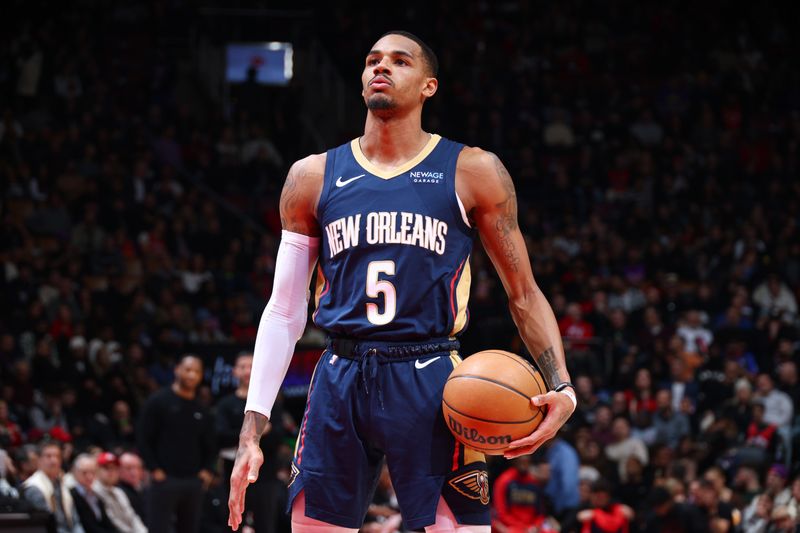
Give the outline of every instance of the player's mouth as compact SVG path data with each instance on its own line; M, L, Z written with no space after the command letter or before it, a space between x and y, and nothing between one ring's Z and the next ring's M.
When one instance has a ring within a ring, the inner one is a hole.
M392 85L391 81L387 78L383 76L377 76L369 82L369 86L379 89L389 87Z

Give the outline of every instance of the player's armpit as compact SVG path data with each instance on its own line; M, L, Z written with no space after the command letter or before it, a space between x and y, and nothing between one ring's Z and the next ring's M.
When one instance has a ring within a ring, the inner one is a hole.
M292 232L315 237L320 236L320 229L316 217L316 209L323 186L326 154L315 154L299 160L292 165L287 175L280 197L280 216L283 229Z

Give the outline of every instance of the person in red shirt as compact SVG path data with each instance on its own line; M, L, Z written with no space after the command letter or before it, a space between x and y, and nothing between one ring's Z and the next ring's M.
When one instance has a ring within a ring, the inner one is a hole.
M626 505L612 502L610 484L602 478L593 483L590 498L591 508L580 511L577 516L582 525L581 533L628 533L630 522L634 515L632 509Z
M493 511L492 530L502 533L548 533L556 530L551 528L546 512L544 486L549 475L547 462L543 462L533 465L530 456L522 456L513 460L510 467L499 476L495 482L493 493Z
M562 335L573 350L588 350L589 346L586 342L594 337L594 326L589 322L583 319L580 305L577 303L571 303L567 306L566 315L559 320L558 324Z

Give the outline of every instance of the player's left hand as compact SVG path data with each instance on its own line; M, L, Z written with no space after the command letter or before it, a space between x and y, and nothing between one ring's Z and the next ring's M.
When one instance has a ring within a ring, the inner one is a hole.
M547 413L544 420L534 432L527 437L511 442L504 453L504 457L508 459L532 453L543 444L554 437L571 415L575 408L572 401L565 393L551 391L531 398L532 405L538 407L547 406Z

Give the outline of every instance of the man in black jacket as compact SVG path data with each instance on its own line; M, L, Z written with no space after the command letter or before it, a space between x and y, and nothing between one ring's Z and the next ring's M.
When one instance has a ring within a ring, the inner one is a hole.
M107 514L103 502L94 491L92 486L97 476L97 462L93 456L86 454L80 454L73 463L72 473L77 483L70 491L78 514L85 533L118 533Z
M145 403L140 416L138 436L139 448L146 467L151 473L152 483L148 498L148 527L151 533L168 533L174 516L177 533L195 533L199 530L203 491L207 489L212 479L216 453L214 424L210 412L196 400L196 391L202 380L203 367L200 359L191 355L185 355L175 369L175 381L171 386L155 393Z

